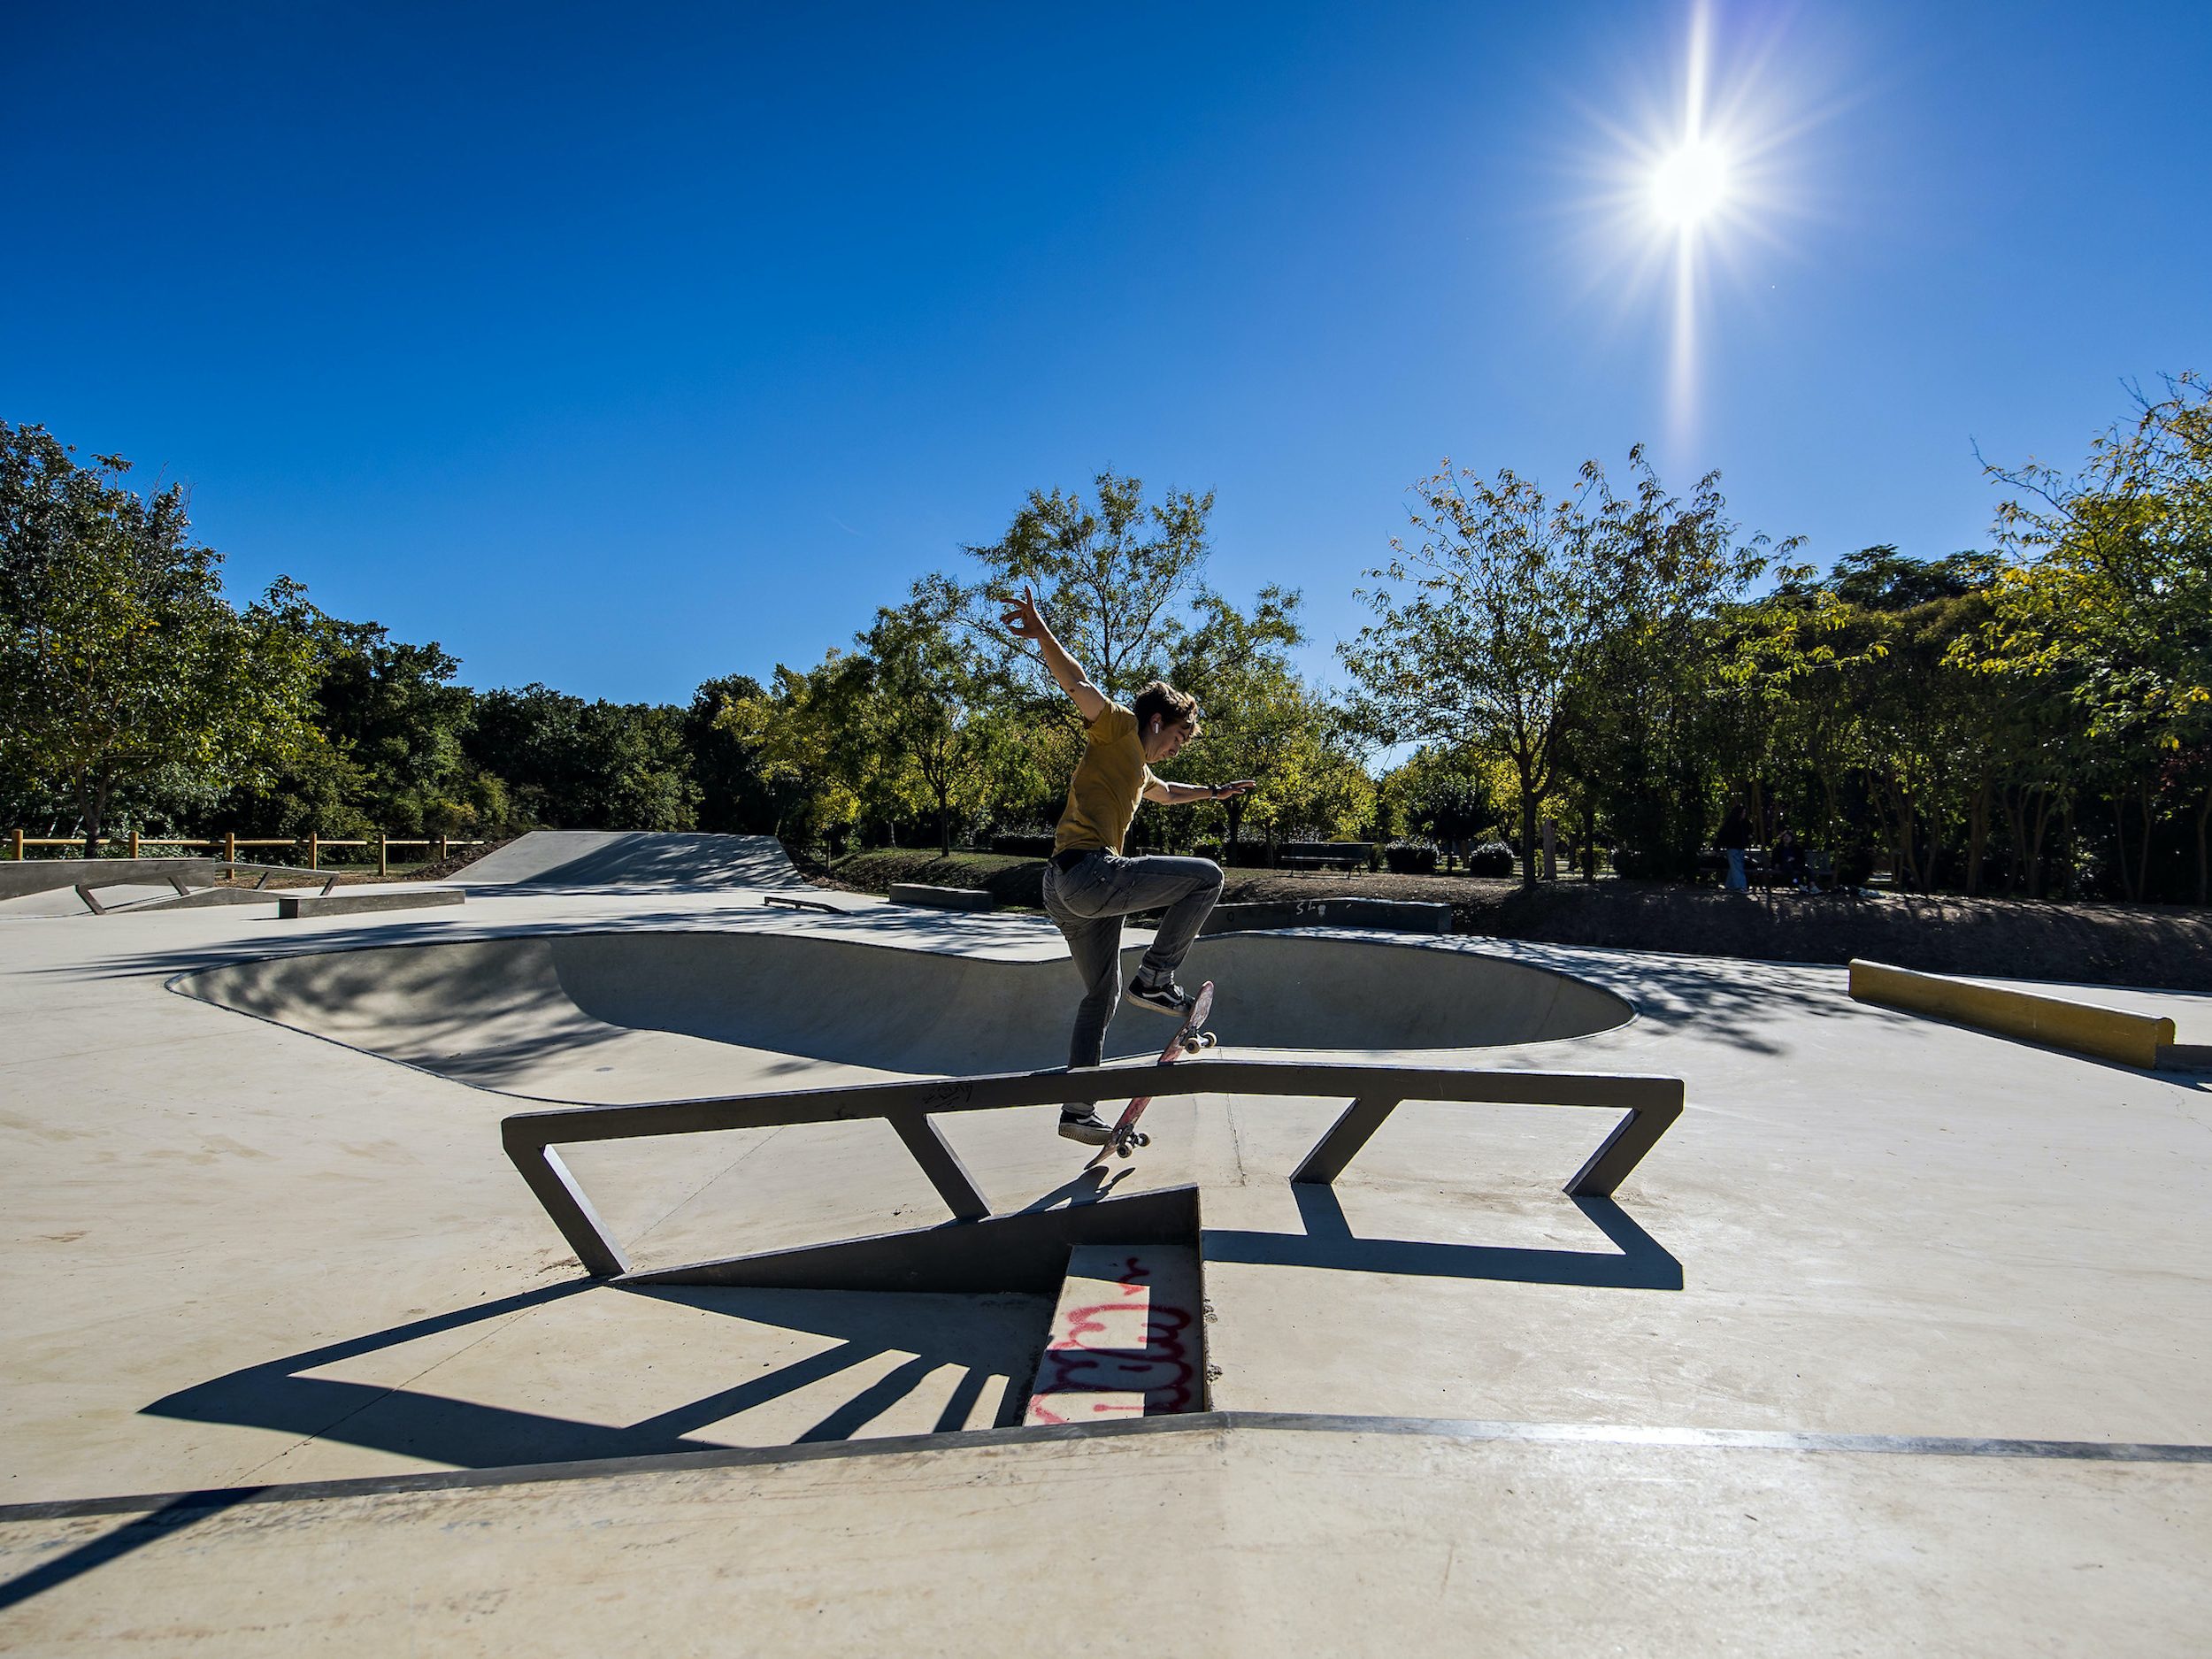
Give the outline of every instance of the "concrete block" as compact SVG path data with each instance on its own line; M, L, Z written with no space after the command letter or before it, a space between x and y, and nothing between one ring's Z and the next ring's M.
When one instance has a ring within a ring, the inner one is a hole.
M1849 964L1849 990L1853 999L1937 1017L2000 1034L2149 1070L2160 1065L2160 1051L2176 1047L2175 1021L1980 984L1855 959Z
M963 889L902 883L892 886L888 895L891 902L962 910L989 911L995 906L994 897L987 890Z
M200 888L180 895L139 905L134 908L147 910L214 908L249 904L277 904L283 895L278 892L256 888L250 886L228 887L219 886Z
M1448 903L1406 902L1340 896L1329 898L1217 905L1201 931L1206 934L1246 931L1329 926L1440 934L1452 932L1452 910Z
M1026 1413L1028 1424L1090 1423L1203 1410L1205 1403L1202 1312L1197 1252L1189 1247L1161 1245L1089 1245L1074 1247Z
M2165 1071L2212 1071L2212 1045L2198 1044L2160 1044L2155 1050L2155 1069Z
M317 895L277 895L280 918L287 919L463 904L466 895L456 888L437 888L414 891L359 891L334 894L326 897Z

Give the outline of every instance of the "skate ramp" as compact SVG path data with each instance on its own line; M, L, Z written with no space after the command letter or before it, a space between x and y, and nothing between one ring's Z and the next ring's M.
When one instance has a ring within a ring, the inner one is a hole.
M1011 961L769 932L626 932L485 940L284 956L210 970L177 981L181 993L479 1086L550 1098L618 1102L809 1087L917 1075L961 1075L1036 1070L1062 1064L1078 989L1065 958ZM1202 940L1185 965L1185 981L1211 977L1221 987L1212 1024L1225 1046L1363 1053L1474 1048L1579 1037L1627 1023L1634 1010L1616 995L1564 974L1474 952L1297 935L1231 935ZM1110 1058L1156 1052L1170 1027L1156 1016L1124 1008L1109 1035Z
M464 869L455 879L463 886L663 889L780 887L803 885L781 845L773 837L726 834L634 832L537 831L525 835Z

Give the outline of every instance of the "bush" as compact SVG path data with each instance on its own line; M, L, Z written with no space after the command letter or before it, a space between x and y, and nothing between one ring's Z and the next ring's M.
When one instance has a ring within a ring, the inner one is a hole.
M1625 879L1661 879L1663 868L1660 861L1655 858L1647 849L1627 846L1615 848L1612 857L1612 865L1616 875Z
M1049 857L1055 849L1056 837L1050 834L994 834L990 840L989 849L993 854L1025 857L1041 858Z
M1426 843L1394 842L1385 849L1384 856L1387 869L1394 874L1432 875L1437 872L1438 849Z
M1499 878L1509 877L1515 873L1516 856L1509 846L1501 841L1490 841L1474 849L1465 858L1466 872L1469 875Z

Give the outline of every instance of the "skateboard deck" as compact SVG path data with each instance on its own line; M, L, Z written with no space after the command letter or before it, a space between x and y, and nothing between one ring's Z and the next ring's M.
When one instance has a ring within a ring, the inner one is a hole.
M1215 987L1210 980L1202 983L1194 999L1190 1015L1169 1041L1156 1062L1164 1066L1216 1045L1215 1034L1202 1030L1212 1005ZM1137 1130L1137 1123L1153 1098L1148 1095L1133 1099L1117 1123L1110 1139L1085 1165L1096 1168L1111 1153L1128 1158L1137 1148L1148 1145L1148 1138Z

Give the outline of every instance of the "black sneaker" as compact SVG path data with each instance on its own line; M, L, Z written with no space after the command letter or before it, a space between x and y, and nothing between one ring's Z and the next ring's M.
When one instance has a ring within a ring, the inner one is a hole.
M1064 1108L1059 1122L1059 1133L1062 1137L1094 1146L1105 1145L1111 1138L1111 1126L1097 1116L1094 1106L1082 1105Z
M1141 979L1133 981L1125 994L1127 1000L1134 1004L1171 1017L1180 1022L1187 1019L1195 1004L1195 998L1175 983L1171 978L1156 985L1147 985Z

